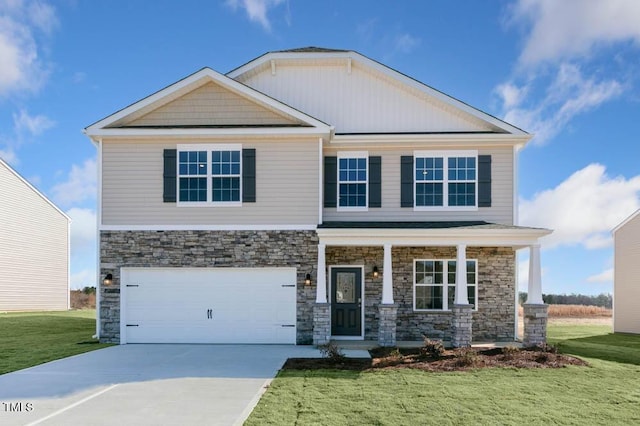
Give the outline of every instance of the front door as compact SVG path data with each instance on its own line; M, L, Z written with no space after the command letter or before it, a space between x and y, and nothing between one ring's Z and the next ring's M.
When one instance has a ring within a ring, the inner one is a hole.
M362 328L362 302L361 298L362 272L361 268L331 268L331 318L332 330L331 334L334 336L361 336Z

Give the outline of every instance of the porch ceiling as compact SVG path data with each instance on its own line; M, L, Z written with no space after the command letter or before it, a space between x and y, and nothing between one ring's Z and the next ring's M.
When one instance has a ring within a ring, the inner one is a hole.
M481 221L448 221L446 222L326 222L318 226L317 233L321 244L329 245L370 246L388 245L399 246L455 246L461 244L469 246L508 246L516 249L539 244L539 239L553 232L547 229L498 224Z

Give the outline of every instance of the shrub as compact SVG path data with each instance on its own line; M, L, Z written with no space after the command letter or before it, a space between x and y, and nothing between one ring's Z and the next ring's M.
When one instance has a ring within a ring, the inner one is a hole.
M335 342L329 342L323 345L319 345L318 348L320 350L321 354L324 358L328 359L334 362L339 362L343 361L346 357L338 346Z
M464 348L456 351L456 358L455 362L456 366L465 367L471 366L475 365L478 359L478 355L473 349L469 348Z
M520 352L520 348L516 346L510 345L502 347L502 354L506 357L504 358L510 359L512 358Z
M423 341L423 345L420 349L420 355L427 357L434 357L439 358L444 354L445 350L443 343L439 340L432 340L425 336Z

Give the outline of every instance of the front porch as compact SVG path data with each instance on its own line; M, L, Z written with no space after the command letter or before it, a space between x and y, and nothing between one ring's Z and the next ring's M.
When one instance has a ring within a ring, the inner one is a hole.
M383 228L362 224L348 228L323 225L318 230L319 239L316 296L313 318L313 344L318 345L334 340L376 342L376 346L391 347L401 343L420 347L424 336L448 342L454 347L469 347L474 341L515 342L517 337L517 298L515 249L526 247L530 249L529 298L525 308L525 345L546 341L546 307L542 302L538 237L548 234L547 230L481 223L455 222L445 227L425 222L393 228L388 224ZM335 326L344 318L337 310L344 301L335 291L335 268L361 269L363 275L357 278L363 287L354 287L358 297L351 300L360 311L349 318L359 318L361 328L350 334ZM441 269L428 276L415 272L424 264ZM467 271L455 266L467 264Z

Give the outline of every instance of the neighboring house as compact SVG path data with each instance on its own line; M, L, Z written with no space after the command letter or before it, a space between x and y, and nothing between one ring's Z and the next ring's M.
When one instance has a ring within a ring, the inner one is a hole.
M102 342L275 343L321 344L331 339L375 340L386 347L405 340L421 340L423 335L465 346L474 340L515 340L517 331L516 249L531 248L529 303L525 308L525 342L535 343L546 339L546 307L541 300L539 239L551 231L517 226L517 152L532 135L353 51L307 48L267 53L223 76L207 67L87 127L85 132L97 146L99 163L99 217L101 274L99 332Z
M613 230L614 244L614 285L613 308L614 332L631 333L640 334L640 310L636 307L640 297L640 210L638 210Z
M0 311L69 310L69 266L70 256L69 237L70 218L0 158Z

